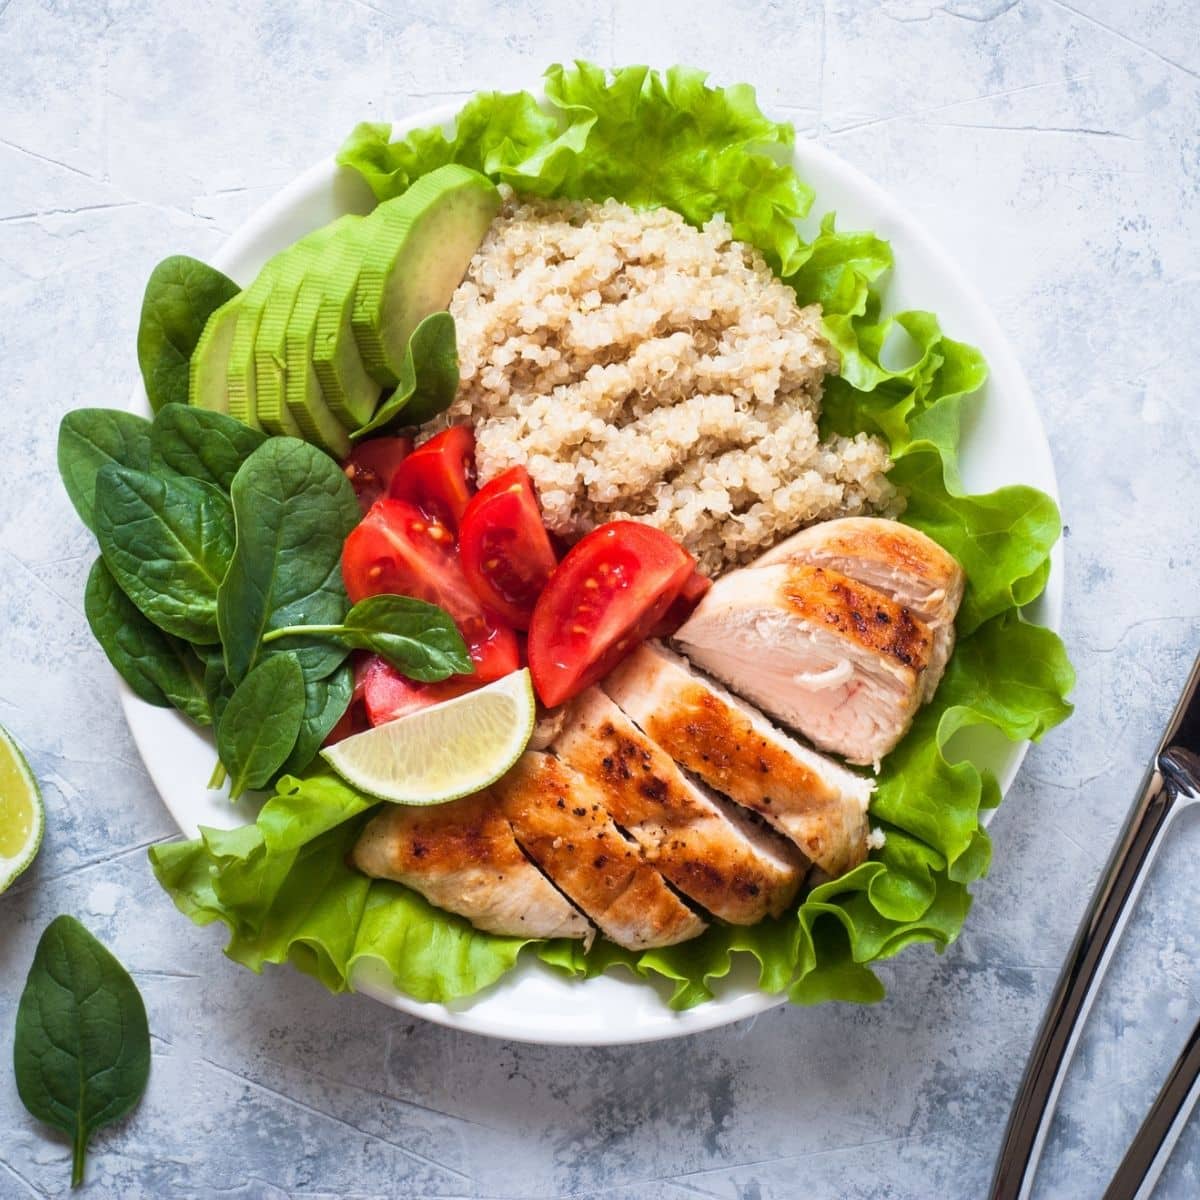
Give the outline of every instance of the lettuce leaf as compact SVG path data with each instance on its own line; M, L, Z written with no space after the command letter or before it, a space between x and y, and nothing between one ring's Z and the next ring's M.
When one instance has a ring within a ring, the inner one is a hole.
M260 974L265 964L290 963L336 992L346 989L356 964L364 959L383 963L397 988L421 1000L445 1002L476 993L512 968L525 941L484 934L395 883L367 878L347 864L347 856L378 801L357 792L327 769L317 769L303 778L284 777L254 823L232 831L202 829L199 839L151 847L150 859L154 872L181 912L202 926L220 920L231 932L226 955Z
M600 940L586 955L577 942L537 942L542 961L579 977L619 968L666 981L677 1009L704 1002L741 954L755 962L760 987L799 1004L878 1001L884 988L869 966L919 942L941 951L958 934L971 903L968 886L987 871L991 846L978 815L1001 801L997 780L956 749L972 730L992 730L1011 740L1037 739L1068 716L1073 674L1060 639L1019 614L1044 588L1061 523L1051 499L1032 488L1011 485L986 495L965 495L957 462L963 417L987 377L981 353L944 335L935 315L920 310L884 315L878 285L893 265L889 244L870 232L840 230L827 213L811 243L803 240L794 223L811 208L812 191L773 154L792 145L793 129L763 116L749 87L709 88L702 72L677 67L661 75L639 66L611 72L582 63L547 71L544 102L526 93L481 93L464 106L451 133L420 129L392 143L389 125L360 124L339 152L339 162L362 175L380 200L400 194L417 177L449 161L464 163L529 195L619 199L637 205L667 205L698 225L724 212L738 237L756 245L804 303L821 303L827 335L840 353L840 374L827 382L822 433L874 432L888 440L895 465L891 477L908 497L904 519L936 539L963 563L969 583L957 624L958 645L937 694L897 749L883 762L871 818L886 834L886 844L852 873L813 890L793 912L747 929L715 923L704 936L684 945L636 954ZM359 960L383 964L397 988L420 999L445 1001L474 994L513 967L526 942L481 933L396 884L369 880L347 867L345 858L374 804L325 771L284 780L252 825L228 833L205 829L196 841L152 848L154 870L181 910L201 925L220 920L231 932L227 954L253 969L287 961L341 991Z
M440 129L416 131L393 143L389 124L359 124L339 152L337 162L360 173L380 201L401 194L414 179L450 161L466 165L527 194L573 198L616 197L637 206L668 206L698 226L723 212L737 237L756 244L780 273L788 276L799 268L809 252L793 223L808 213L814 196L790 168L771 156L766 147L791 147L795 134L790 124L773 122L761 114L751 87L708 88L702 71L677 66L663 75L638 65L609 72L580 61L572 70L555 64L545 73L545 108L529 94L482 93L465 105L449 138Z

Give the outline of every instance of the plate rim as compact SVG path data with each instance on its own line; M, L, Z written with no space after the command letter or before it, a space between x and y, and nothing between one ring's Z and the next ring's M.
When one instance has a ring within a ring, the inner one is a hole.
M402 1012L463 1032L531 1044L587 1046L635 1044L684 1036L725 1026L783 1005L788 997L750 988L678 1013L662 1005L662 1020L655 1028L629 1029L608 1023L588 1032L530 1027L529 1023L474 1011L478 1000L491 994L491 988L460 1002L448 1004L415 1000L364 972L354 977L354 991ZM1036 422L1047 478L1040 486L1062 508L1056 471L1044 423L1017 354L979 287L911 213L868 175L811 136L797 137L791 154L798 167L814 162L823 174L837 177L871 208L886 216L892 237L897 228L967 301L977 340L987 343L986 357L993 376L1001 364L1007 381L1022 390ZM297 201L321 188L331 189L345 173L330 155L302 171L255 209L226 239L209 260L222 271L265 241ZM142 743L147 734L139 718L157 710L146 704L118 677L118 691L127 725L162 803L182 832L187 832ZM1052 551L1046 588L1033 606L1039 623L1059 634L1061 627L1065 570L1063 540L1060 536ZM393 139L416 129L451 125L463 105L450 103L413 113L392 123ZM623 972L590 980L569 980L526 955L514 971L549 973L557 983L576 989L619 979L644 991L649 983ZM1007 794L1032 744L1027 740L1015 746L999 780L1002 796ZM141 381L136 382L129 407L147 413L150 407ZM765 114L780 121L788 118L764 106ZM995 809L980 813L983 825L989 824Z

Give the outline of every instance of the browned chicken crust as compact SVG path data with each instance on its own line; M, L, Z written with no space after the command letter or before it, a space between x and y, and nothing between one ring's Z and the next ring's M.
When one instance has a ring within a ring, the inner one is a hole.
M896 604L881 592L830 569L792 562L789 566L782 593L783 600L794 615L827 626L865 650L886 656L919 674L928 664L931 647L929 628L906 608Z
M492 788L524 851L613 943L635 950L671 945L698 936L707 926L667 886L660 874L645 862L640 848L624 837L603 806L601 791L592 781L547 753L529 752Z
M642 646L603 683L604 690L673 759L720 793L763 816L831 877L844 873L864 860L867 850L867 812L871 783L801 745L772 727L765 718L691 669L688 663L652 644Z
M617 824L640 843L647 859L678 889L716 915L734 924L753 924L764 917L781 913L795 896L808 864L792 846L721 804L683 774L671 758L642 733L604 694L592 687L571 703L564 731L552 748L562 759L600 785L607 808Z
M870 517L852 517L818 523L789 537L755 561L754 566L761 567L790 562L803 562L835 570L886 595L928 625L934 642L924 681L924 699L932 698L954 648L956 615L965 590L965 573L956 559L928 536L897 521Z
M464 917L484 931L510 936L582 938L591 943L592 927L523 854L496 798L489 791L448 803L429 807L387 805L366 827L351 853L355 866L369 876L395 880L416 890L433 904Z

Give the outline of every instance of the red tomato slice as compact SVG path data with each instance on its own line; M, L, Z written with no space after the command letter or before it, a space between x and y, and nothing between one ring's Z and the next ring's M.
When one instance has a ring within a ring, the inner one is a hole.
M470 426L454 426L435 436L412 453L393 476L389 490L389 496L408 502L456 533L471 495L474 472L474 436Z
M697 605L712 585L712 580L695 569L684 584L679 593L652 632L651 636L663 638L672 636L688 618Z
M362 669L363 695L366 716L371 726L376 726L468 692L483 685L475 676L460 676L435 683L422 683L408 679L381 657L373 655L366 659Z
M357 444L346 461L344 469L354 489L364 515L373 503L387 492L393 477L400 464L412 451L413 441L411 437L377 437Z
M519 465L494 478L471 499L463 516L459 534L459 551L464 574L479 599L516 629L528 630L534 605L556 565L556 557L543 524L530 477Z
M694 559L666 534L638 522L616 521L594 530L573 547L555 570L535 606L528 641L529 664L535 687L543 703L551 708L567 700L604 676L646 637L673 602L695 567Z
M459 564L451 532L409 504L386 497L376 502L362 522L352 531L343 548L342 569L347 592L353 604L371 595L394 594L409 596L438 605L453 617L467 644L477 672L471 677L486 683L518 668L518 646L514 630L486 611L469 586Z

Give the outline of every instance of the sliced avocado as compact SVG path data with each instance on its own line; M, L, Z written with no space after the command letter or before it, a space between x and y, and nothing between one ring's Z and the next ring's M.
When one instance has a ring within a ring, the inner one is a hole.
M267 431L274 434L282 433L314 441L312 422L303 421L287 407L285 396L285 344L287 324L306 272L331 234L336 222L310 233L276 257L272 288L266 300L255 337L253 355L258 418Z
M252 284L239 295L240 303L226 368L226 378L229 415L258 430L263 428L258 416L255 389L254 342L266 302L272 288L277 262L276 258L267 261Z
M238 318L241 296L240 292L210 315L190 360L189 371L189 404L227 414L229 410L227 368Z
M352 324L366 368L384 386L395 385L409 338L419 322L431 313L446 308L500 206L499 192L485 176L457 164L447 164L422 177L398 197L380 204L363 222L364 256L356 288Z
M325 398L330 408L349 430L357 429L371 419L378 405L381 387L366 370L351 324L357 282L362 262L364 221L360 220L357 226L344 237L327 245L313 273L321 278L321 292L309 354Z
M289 368L287 337L293 314L305 283L326 245L336 240L356 218L343 217L302 239L280 262L255 342L256 383L260 418L268 428L276 421L285 427L293 423L302 438L341 458L349 452L347 432L325 405L318 386L314 391L303 386L310 376L315 380L310 361L293 359Z

